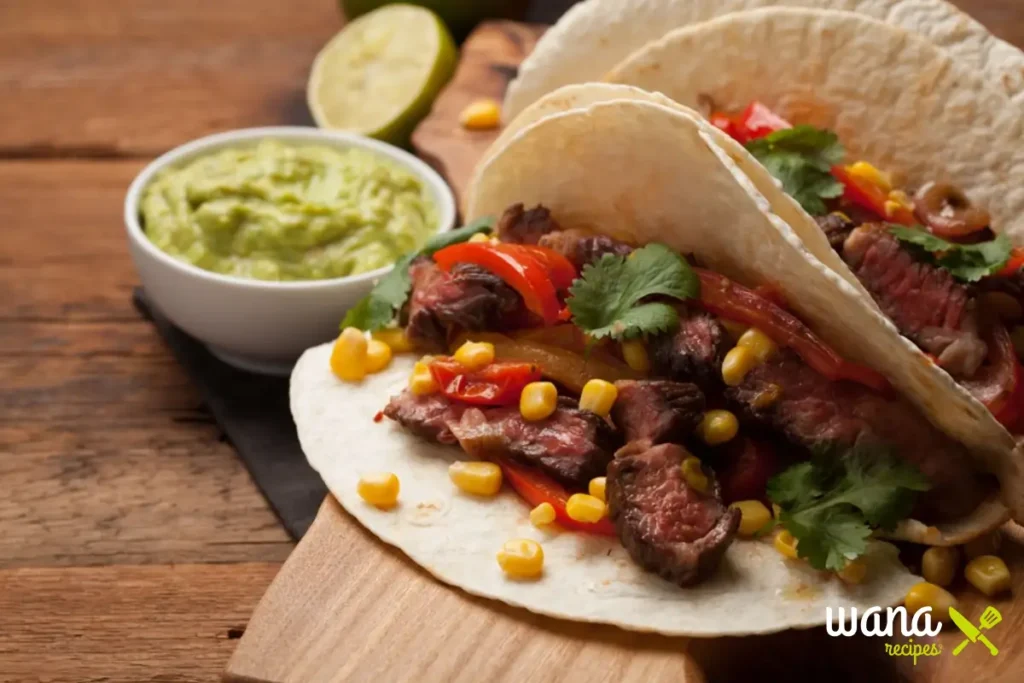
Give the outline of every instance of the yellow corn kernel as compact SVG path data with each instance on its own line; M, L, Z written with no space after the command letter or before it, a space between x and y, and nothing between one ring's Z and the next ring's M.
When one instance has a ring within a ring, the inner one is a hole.
M1011 579L1009 569L1002 559L994 555L982 555L971 560L965 568L964 574L969 583L987 596L991 597L1010 589Z
M696 432L707 445L720 445L733 439L738 432L739 427L737 418L733 413L727 410L716 409L705 412Z
M685 457L681 464L681 470L684 479L689 486L701 493L708 493L710 483L707 476L704 472L699 459L693 455Z
M550 382L531 382L524 387L520 397L520 413L526 421L537 421L545 419L551 415L557 408L557 390L554 384Z
M736 346L746 348L761 362L765 361L778 350L777 344L770 338L757 328L749 328L739 339Z
M491 239L487 232L478 232L473 234L468 241L471 243L490 243Z
M392 350L390 346L383 342L372 338L368 343L367 347L365 367L367 373L371 374L378 372L388 366L392 358Z
M632 369L638 372L648 372L650 369L650 362L646 346L641 339L622 341L621 346L622 356L628 366Z
M498 126L500 122L500 105L494 99L481 99L473 102L460 113L460 123L464 128L472 130L483 130L492 129Z
M950 585L955 577L959 562L959 550L955 547L936 547L927 548L922 557L922 576L930 583L944 587Z
M859 161L847 167L847 171L850 175L879 187L888 192L892 189L891 178L888 173L882 172L870 163L863 161Z
M606 503L606 477L602 476L591 479L588 485L588 491L590 495Z
M583 386L579 402L579 409L593 412L603 417L607 417L618 395L618 391L614 384L600 379L591 379Z
M848 561L845 567L836 573L839 578L846 583L854 585L861 584L867 576L867 565L863 558L856 558L858 559Z
M362 475L357 485L357 493L366 502L377 507L386 509L395 506L400 490L400 484L396 475L389 472L375 472Z
M593 523L600 521L606 515L606 506L604 502L595 496L588 494L577 493L570 496L566 503L566 512L570 518L578 522Z
M730 338L737 341L749 328L746 324L731 320L725 319L720 319L719 322L726 331Z
M758 363L756 356L746 347L737 346L729 350L724 359L722 366L722 378L726 385L735 387L741 384L746 374L752 370Z
M889 192L888 199L884 202L883 207L886 217L892 217L898 210L902 209L913 210L914 205L905 192L898 190L893 190Z
M481 369L493 362L495 358L495 349L493 344L488 342L477 342L467 341L456 350L453 357L459 363L469 370L473 371Z
M1017 355L1020 358L1024 358L1024 325L1018 325L1013 328L1010 334L1013 345Z
M766 409L778 401L782 394L782 390L780 386L773 383L769 383L759 392L754 396L750 403L753 408L758 409Z
M448 470L450 479L461 491L478 496L494 496L500 491L502 484L502 475L500 467L494 463L483 461L456 461L450 465Z
M1001 547L1002 537L1000 530L996 530L975 538L967 542L963 547L967 559L970 560L983 555L994 555L998 553Z
M336 376L344 381L357 382L362 380L367 372L367 350L368 344L365 334L361 331L351 326L343 330L337 339L333 347L330 362L331 369Z
M438 391L440 387L430 371L427 363L420 361L415 364L413 372L410 377L409 384L410 391L415 395L426 395L434 393Z
M529 517L530 521L534 526L541 527L552 524L555 520L556 516L556 512L553 506L547 502L543 502L531 510Z
M918 583L911 587L903 600L909 614L914 614L921 609L931 607L931 619L939 621L949 621L949 608L957 606L956 598L943 588L934 584L925 581Z
M732 503L729 507L739 510L741 515L738 533L742 536L751 537L764 528L772 519L771 514L766 506L760 500L745 500Z
M497 554L497 562L502 569L509 577L526 579L539 577L543 570L544 554L541 545L535 541L527 539L516 539L505 542Z
M797 548L798 542L788 530L783 529L774 536L773 543L775 549L784 556L790 559L798 559L798 555Z
M408 337L405 330L401 328L388 328L375 331L371 333L371 338L382 342L388 345L391 349L393 353L405 353L413 350L413 345L411 341Z

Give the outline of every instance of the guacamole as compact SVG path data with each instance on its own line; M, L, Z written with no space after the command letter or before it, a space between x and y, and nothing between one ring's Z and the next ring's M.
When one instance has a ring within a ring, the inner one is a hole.
M419 248L436 229L436 209L422 180L383 156L364 150L312 145L292 145L268 139L255 146L221 150L160 173L143 193L140 209L143 230L157 247L172 256L217 273L264 280L305 280L335 278L367 272L394 263L401 255Z

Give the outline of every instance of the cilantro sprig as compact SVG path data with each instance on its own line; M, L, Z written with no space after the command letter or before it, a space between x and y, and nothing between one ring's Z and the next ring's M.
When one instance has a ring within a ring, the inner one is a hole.
M965 282L975 282L1000 271L1007 263L1011 255L1012 246L1006 235L998 235L992 240L970 244L960 244L948 241L919 228L895 226L889 226L890 233L901 241L919 247L933 263L947 270L956 278Z
M651 244L633 252L628 258L620 255L606 254L598 261L585 267L570 289L567 304L575 324L595 339L611 337L617 340L668 331L678 325L678 312L665 302L642 302L646 298L657 295L684 300L699 296L700 287L699 278L681 256L663 245Z
M912 510L917 493L929 489L929 483L916 468L887 452L858 445L844 454L834 447L821 449L812 460L792 466L769 481L767 491L769 499L782 508L778 522L798 540L797 553L815 568L837 571L865 552L873 528L890 530Z
M495 223L494 216L485 216L457 229L435 235L429 239L421 249L405 255L395 263L394 268L380 279L368 295L362 299L346 313L340 327L355 327L362 330L372 331L387 326L406 302L411 288L411 280L409 274L409 266L414 259L420 256L429 256L448 246L466 241L476 233L492 231Z
M778 130L764 137L747 142L746 148L782 185L785 192L794 198L811 215L822 215L828 212L824 200L836 198L843 194L844 185L831 174L831 166L842 162L845 152L836 133L809 125L799 125L792 128Z

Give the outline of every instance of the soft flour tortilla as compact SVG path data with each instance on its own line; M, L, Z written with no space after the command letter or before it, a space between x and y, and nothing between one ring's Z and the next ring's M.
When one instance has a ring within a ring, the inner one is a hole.
M851 588L836 578L781 557L768 541L733 541L715 575L699 585L684 590L639 569L617 540L535 528L528 522L528 507L508 490L490 500L460 494L448 479L447 465L464 454L458 448L430 444L409 434L389 420L374 424L373 415L405 387L414 359L399 356L387 370L355 385L338 381L329 370L330 344L307 350L294 369L291 384L291 407L303 451L339 502L373 534L398 548L437 578L469 592L551 616L579 621L607 623L630 629L691 636L747 635L824 624L827 608L900 604L907 590L919 580L899 563L895 547L878 541L868 556L870 581ZM536 581L512 581L503 575L494 555L506 539L532 538L543 544L545 559L544 577ZM356 493L359 476L370 471L393 471L401 482L400 506L383 512L363 502Z
M991 213L994 227L1024 247L1024 112L978 74L921 37L854 13L777 7L730 15L673 31L635 52L607 73L607 80L655 90L684 105L694 107L703 95L710 96L720 109L740 110L756 98L791 120L835 130L847 150L849 159L866 159L915 188L930 180L949 180ZM812 220L790 222L820 259L830 248ZM776 206L784 193L779 189L769 198Z
M520 67L517 78L510 84L503 107L503 116L509 121L535 100L563 85L598 80L617 63L638 48L661 37L668 30L711 19L724 14L775 5L781 5L854 11L920 34L969 68L975 70L1019 105L1024 105L1024 53L1013 46L992 36L982 25L946 2L939 0L588 0L574 6L542 38Z
M748 285L770 283L786 292L791 307L843 356L879 370L938 427L967 446L979 467L999 477L1004 501L1016 514L1024 513L1024 477L1013 439L985 408L899 334L863 291L821 264L720 145L713 127L674 107L643 99L601 101L598 95L580 95L562 98L559 90L550 99L574 105L589 99L590 105L549 114L521 127L489 154L470 189L468 218L499 213L514 201L548 206L563 226L595 230L637 244L658 240L683 253L696 252L710 267ZM939 531L914 522L902 526L898 533L907 540L946 545L962 542L1006 521L1006 510L990 500L967 519ZM741 157L747 153L737 144L732 152Z

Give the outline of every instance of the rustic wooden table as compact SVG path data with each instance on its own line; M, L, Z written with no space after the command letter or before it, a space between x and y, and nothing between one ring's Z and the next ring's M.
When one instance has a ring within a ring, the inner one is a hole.
M122 234L121 203L128 183L148 159L187 140L213 131L254 125L311 123L304 101L305 79L314 54L343 23L333 0L47 0L0 0L0 482L0 681L209 681L221 672L253 608L293 546L204 409L198 395L150 325L139 318L129 300L136 278ZM963 7L1004 38L1024 46L1024 14L1018 0L958 0Z

